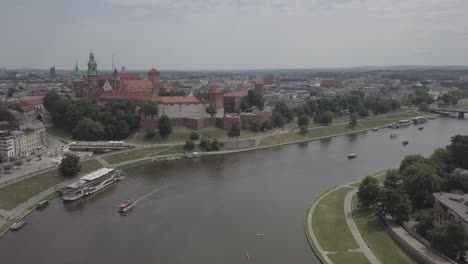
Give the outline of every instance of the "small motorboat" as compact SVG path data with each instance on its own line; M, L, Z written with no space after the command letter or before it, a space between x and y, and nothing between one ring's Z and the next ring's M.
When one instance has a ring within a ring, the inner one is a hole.
M118 212L123 213L127 212L129 210L134 207L135 203L136 202L129 200L127 200L123 202L119 207Z
M49 203L49 202L48 200L45 200L41 201L36 204L36 208L38 209L42 209L46 207Z
M398 137L398 134L396 134L392 133L391 135L390 133L390 138L394 138Z
M26 221L19 221L21 222L17 222L13 224L10 228L12 231L17 231L24 227L27 223Z
M357 157L357 154L356 154L352 153L354 154L349 154L348 157L348 159L353 159Z
M379 129L380 128L376 127L372 129L374 131L378 131Z
M409 142L405 140L406 141L404 141L401 143L405 146L409 144Z
M419 127L418 130L423 130L425 128L423 127Z

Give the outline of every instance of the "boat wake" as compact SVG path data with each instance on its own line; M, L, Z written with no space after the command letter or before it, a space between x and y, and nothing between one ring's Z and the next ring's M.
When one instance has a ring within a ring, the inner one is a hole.
M135 204L138 203L154 194L162 190L167 188L169 186L165 186L165 187L158 188L142 196L135 200Z

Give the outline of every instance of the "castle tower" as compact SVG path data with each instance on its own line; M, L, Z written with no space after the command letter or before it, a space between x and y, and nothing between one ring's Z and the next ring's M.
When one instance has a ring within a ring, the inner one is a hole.
M222 91L216 88L210 92L209 99L209 104L215 106L216 109L223 109L224 107L224 95Z
M93 52L91 51L89 55L88 68L87 74L88 80L90 87L97 87L98 83L98 78L99 76L97 68L97 64L95 60Z
M117 68L114 68L113 76L112 85L114 91L120 91L120 76L117 70Z
M257 82L256 80L255 87L255 91L258 96L263 96L264 94L264 84L263 80L258 80Z
M148 71L148 80L150 80L151 81L153 85L153 89L155 89L159 87L160 81L160 72L153 68L152 69Z
M77 60L75 63L75 69L72 74L72 81L75 82L82 81L82 76L77 64Z

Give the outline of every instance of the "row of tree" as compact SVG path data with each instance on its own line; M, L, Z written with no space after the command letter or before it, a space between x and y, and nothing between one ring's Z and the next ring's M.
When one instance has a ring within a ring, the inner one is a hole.
M415 227L416 232L430 240L434 247L451 257L455 257L465 249L457 245L463 245L466 235L463 223L451 222L434 227L433 194L440 191L461 193L468 192L468 174L460 169L468 169L468 136L457 135L452 137L450 146L438 149L428 158L418 155L409 155L404 158L398 170L389 170L381 187L376 178L368 176L362 181L357 194L360 207L371 208L380 216L390 216L399 221L409 221L410 215L414 213L414 218L419 222ZM462 236L452 234L452 230L458 230Z
M139 127L140 115L150 116L154 116L158 114L158 106L153 102L147 101L140 107L129 101L122 100L109 103L103 106L100 106L88 100L69 100L54 91L50 91L44 99L44 105L51 115L56 126L60 127L65 130L71 132L74 138L80 140L92 141L101 140L119 140L127 138L131 132Z

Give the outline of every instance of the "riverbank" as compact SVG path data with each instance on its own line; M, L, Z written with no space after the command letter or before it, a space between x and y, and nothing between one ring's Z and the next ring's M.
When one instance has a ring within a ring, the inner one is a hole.
M310 244L315 253L323 263L333 263L337 264L346 263L377 263L390 264L405 263L412 264L416 263L403 251L387 232L380 220L370 212L357 209L357 201L355 193L359 182L356 182L337 187L325 193L315 200L307 210L305 230ZM384 180L383 176L384 172L380 172L372 176L377 177L380 182Z

